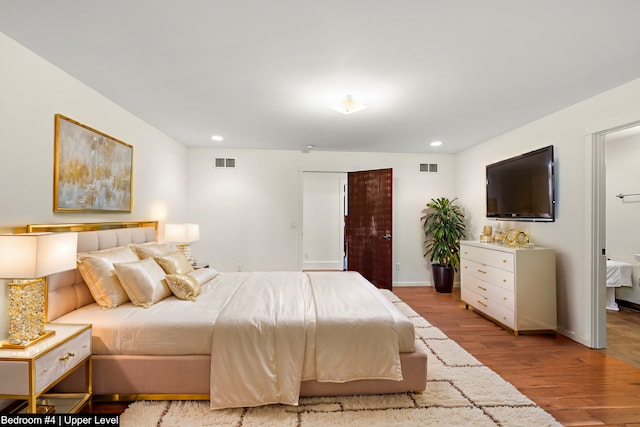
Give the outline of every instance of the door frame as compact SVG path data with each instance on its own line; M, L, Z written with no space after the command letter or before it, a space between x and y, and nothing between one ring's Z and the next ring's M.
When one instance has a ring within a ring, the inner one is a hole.
M585 136L585 147L586 202L585 233L588 241L585 247L585 260L591 285L590 290L590 327L589 347L597 349L606 348L606 290L603 285L606 279L606 138L608 134L640 125L640 120L607 128Z

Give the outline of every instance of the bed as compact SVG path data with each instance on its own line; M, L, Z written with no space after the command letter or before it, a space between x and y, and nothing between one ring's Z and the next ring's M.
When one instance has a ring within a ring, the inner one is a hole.
M48 276L48 321L56 323L92 323L93 394L97 400L175 399L180 400L210 400L212 408L255 406L274 403L297 404L298 397L346 394L378 394L425 390L427 357L415 343L413 325L391 302L396 298L391 292L377 289L356 272L269 272L227 273L209 269L199 269L188 273L189 283L197 281L200 289L198 298L182 299L170 293L142 308L138 297L111 308L100 307L79 270L85 264L79 263L79 269ZM156 239L157 222L143 222L48 225L28 225L26 232L77 231L79 260L87 253L118 251L124 248L162 246ZM56 387L59 392L74 391L84 385L84 372L77 372ZM135 262L114 263L119 266L149 264L148 259Z
M615 289L619 287L632 287L632 265L628 263L614 260L607 260L606 287L606 310L618 311L619 307L615 299Z

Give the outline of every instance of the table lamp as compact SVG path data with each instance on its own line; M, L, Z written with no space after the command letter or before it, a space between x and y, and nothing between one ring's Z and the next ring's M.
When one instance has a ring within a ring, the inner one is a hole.
M46 331L44 326L47 320L46 307L47 281L46 276L56 273L76 268L77 233L24 233L22 234L0 234L0 279L14 279L9 285L9 323L8 340L2 343L2 348L24 348L54 334L54 331Z
M165 224L165 233L164 237L165 241L176 243L177 250L183 253L186 259L193 265L195 261L192 257L191 252L191 248L189 244L191 242L199 240L199 224L192 224L186 223L184 224Z

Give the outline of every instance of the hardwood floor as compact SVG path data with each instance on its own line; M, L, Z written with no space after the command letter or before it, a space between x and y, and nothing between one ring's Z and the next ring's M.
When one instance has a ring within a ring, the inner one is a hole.
M640 368L640 312L632 309L620 306L620 311L607 311L607 348L602 351L608 355L618 358L639 368Z
M395 287L394 292L425 318L481 361L495 371L566 426L640 426L640 369L598 350L592 350L561 335L521 335L517 337L474 312L465 308L459 297L459 288L452 294L436 294L431 287Z
M466 310L459 297L459 288L452 294L436 294L431 287L395 287L394 292L420 314L481 361L495 371L566 426L619 426L640 427L640 369L613 357L611 347L605 351L592 350L561 335L525 335L515 336L471 310ZM123 413L127 403L112 403L94 403L93 409L95 413ZM608 316L609 320L619 318L619 323L634 322L622 311ZM608 329L610 347L615 338ZM636 334L635 343L640 342Z

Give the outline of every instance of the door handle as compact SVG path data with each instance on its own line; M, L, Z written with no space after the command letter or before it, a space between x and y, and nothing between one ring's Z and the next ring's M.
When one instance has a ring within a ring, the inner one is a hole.
M384 240L385 239L389 239L391 238L391 234L386 234L382 236Z

